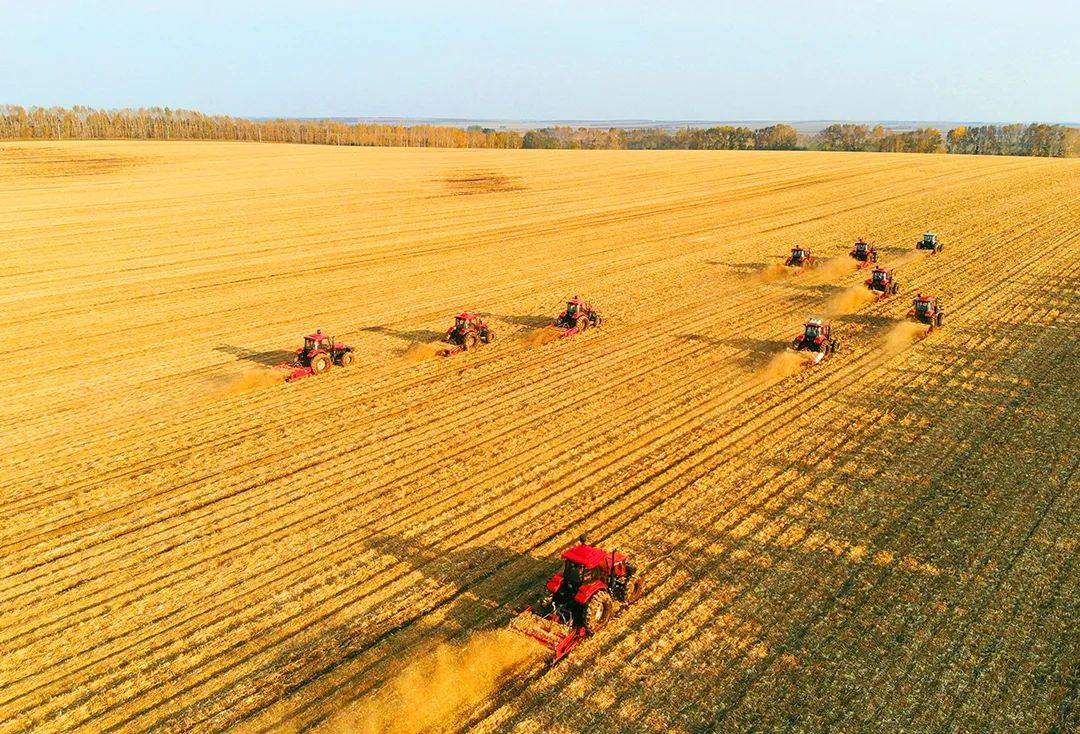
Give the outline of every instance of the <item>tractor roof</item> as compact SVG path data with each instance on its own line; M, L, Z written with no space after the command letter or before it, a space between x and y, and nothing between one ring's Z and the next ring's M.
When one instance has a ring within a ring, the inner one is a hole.
M610 554L599 548L584 544L579 544L568 549L562 553L561 557L566 560L579 564L587 568L593 568L603 564L610 558ZM616 551L614 554L616 560L623 560L624 556Z
M822 320L817 318L811 318L804 324L807 326L822 326Z
M914 300L919 301L925 301L927 302L936 300L936 297L930 295L926 295L919 293Z
M467 312L462 312L456 316L457 319L470 320L476 319L478 315Z
M582 299L578 296L574 296L574 297L568 300L567 305L574 304L581 306L586 306L588 305L586 301Z
M330 338L330 336L321 332L316 332L306 336L305 339L309 339L317 341Z

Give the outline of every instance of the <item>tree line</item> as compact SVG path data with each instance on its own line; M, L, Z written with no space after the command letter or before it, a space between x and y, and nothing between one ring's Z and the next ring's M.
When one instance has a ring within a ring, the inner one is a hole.
M0 139L123 139L251 141L365 146L478 148L521 148L522 140L520 133L480 129L462 129L457 127L424 125L351 124L330 120L297 120L293 119L253 120L179 109L153 108L102 110L79 106L64 108L6 106L0 106Z
M755 129L743 126L687 127L672 131L661 128L596 128L556 126L521 133L471 126L465 129L450 126L347 123L331 120L305 120L289 119L253 120L165 107L103 110L80 106L43 108L0 105L0 139L119 139L252 141L366 146L480 148L754 150L793 150L864 151L1080 157L1080 129L1061 125L1027 124L960 126L945 133L931 127L899 132L876 126L842 123L830 125L811 137L801 134L791 125L777 124Z
M857 124L835 124L827 127L812 138L810 147L821 150L937 153L1061 157L1080 157L1080 129L1062 125L1038 124L1024 124L963 126L951 129L944 136L938 129L924 128L903 132L894 132L879 126L873 127Z
M799 135L791 125L779 124L757 129L740 126L722 126L707 128L680 128L673 133L661 128L613 128L607 129L560 126L531 130L523 136L523 147L547 149L678 149L701 150L749 150L754 149L789 150L799 148Z

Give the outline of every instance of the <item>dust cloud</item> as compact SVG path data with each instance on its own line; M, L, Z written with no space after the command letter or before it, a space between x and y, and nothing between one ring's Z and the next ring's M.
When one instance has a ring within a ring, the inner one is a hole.
M231 379L214 393L214 397L225 397L235 395L254 390L261 389L282 383L286 380L287 374L284 370L266 369L260 369L246 372Z
M796 274L798 271L783 264L773 263L762 269L759 273L760 280L767 283L774 282L789 278Z
M813 280L820 281L824 281L850 273L857 269L857 262L846 256L839 256L819 261L818 266L810 271Z
M455 719L489 698L507 677L542 659L546 650L528 638L505 629L472 634L462 645L443 644L419 656L377 692L331 718L320 730L325 734L410 734L427 730L453 728Z
M874 302L879 295L862 285L860 286L852 286L834 295L823 307L827 316L837 316L852 313L864 306Z
M446 347L442 344L427 342L414 342L402 353L402 358L407 362L413 363L429 359L437 355Z
M559 330L549 327L545 327L532 330L524 335L523 339L524 343L530 347L540 346L546 344L559 338L561 334Z
M765 379L778 379L792 375L801 370L814 364L814 353L808 352L797 352L790 349L779 353L760 371L759 376Z
M902 350L914 342L924 338L929 332L929 327L925 324L904 321L896 324L886 335L882 348L888 353L896 353Z

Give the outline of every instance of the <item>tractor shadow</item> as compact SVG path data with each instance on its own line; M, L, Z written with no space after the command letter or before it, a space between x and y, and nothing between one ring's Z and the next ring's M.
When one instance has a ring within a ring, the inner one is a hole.
M420 573L427 582L460 588L469 587L468 592L455 595L447 608L445 624L455 629L470 629L505 624L511 611L542 596L544 581L562 565L558 557L542 558L496 544L462 545L446 548L391 533L382 533L362 542L367 549L392 558L407 566L410 572Z
M698 334L686 334L681 336L682 340L697 342L723 348L733 349L747 354L740 355L738 359L739 366L747 370L756 370L765 366L784 345L774 340L766 340L747 337L734 337L724 338L714 337Z
M291 350L258 351L226 344L214 347L214 351L234 356L238 360L250 362L263 366L273 366L290 361L295 358L295 352Z
M798 282L798 279L794 279L790 284L791 289L808 293L812 293L822 297L831 297L845 290L845 286L826 283ZM815 271L808 271L812 274Z
M881 332L901 322L903 320L887 316L872 314L863 314L855 313L835 317L834 321L851 324L856 324L864 327L874 333Z
M445 332L441 332L428 329L404 330L393 329L389 327L376 325L372 326L362 327L359 331L381 334L409 342L425 342L441 340L445 336Z
M543 328L553 323L558 315L504 315L484 312L481 315L486 318L529 328Z

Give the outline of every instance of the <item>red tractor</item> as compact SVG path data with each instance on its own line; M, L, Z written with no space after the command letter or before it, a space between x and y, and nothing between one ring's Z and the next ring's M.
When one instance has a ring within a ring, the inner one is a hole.
M793 247L789 256L785 262L786 266L797 268L812 268L816 265L816 261L810 249L800 246Z
M804 326L804 332L794 338L790 348L797 352L802 351L808 351L814 353L813 363L817 364L840 348L839 340L834 337L831 332L831 324L826 324L818 319L809 319Z
M583 535L578 544L562 552L563 569L552 576L546 584L547 594L539 609L529 606L515 617L511 624L513 629L540 642L553 651L552 664L559 661L588 636L598 633L607 623L619 607L631 604L640 598L643 586L642 575L624 554L614 550L609 552L587 544Z
M866 279L865 284L868 289L879 294L879 299L884 299L891 295L895 295L899 289L899 284L895 279L892 270L880 267L875 267L872 272L870 278Z
M495 335L486 321L476 314L464 312L455 317L454 325L447 332L443 340L452 345L441 353L445 356L449 356L475 348L480 343L487 344L494 339Z
M850 256L860 263L859 267L867 267L872 263L877 263L878 255L874 246L860 237L855 243L851 252Z
M944 309L935 296L925 296L919 293L913 302L912 308L908 312L907 316L910 319L930 326L929 332L942 326L944 313Z
M576 296L567 302L566 308L551 327L562 331L560 336L567 337L584 331L591 326L598 327L602 325L602 318L589 303Z
M355 359L353 347L335 341L334 337L323 335L321 329L304 337L304 345L295 352L296 356L292 362L278 366L291 371L285 381L292 381L312 375L317 375L328 371L334 363L346 368L353 364Z
M916 250L931 250L933 255L942 252L943 246L939 240L938 235L932 232L926 232L923 235L921 240L916 243Z

